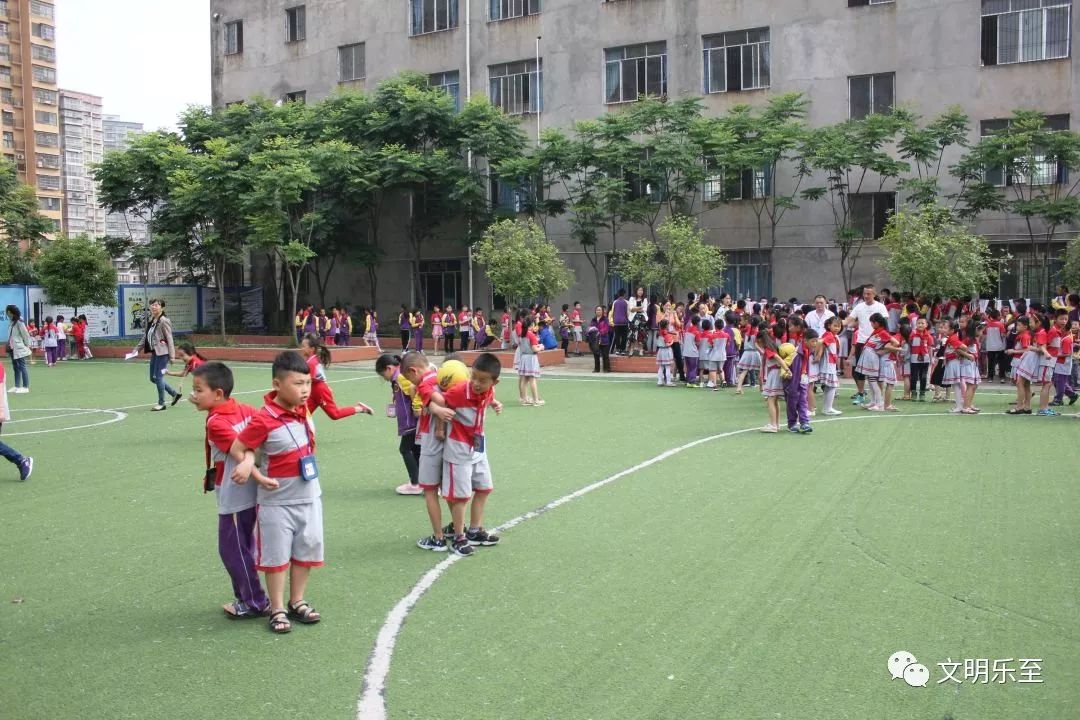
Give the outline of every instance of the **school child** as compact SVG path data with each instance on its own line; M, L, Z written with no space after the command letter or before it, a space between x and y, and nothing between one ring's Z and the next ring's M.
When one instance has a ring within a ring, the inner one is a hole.
M232 584L235 599L221 607L230 619L243 619L266 616L270 602L261 586L256 568L256 545L255 536L257 483L238 484L230 477L237 463L229 453L238 436L256 414L256 409L231 398L234 382L232 371L221 362L201 363L193 369L192 391L189 399L199 411L207 413L204 444L206 459L206 470L203 481L203 491L215 491L218 511L218 545L219 555ZM252 467L252 472L266 481L259 468Z
M449 354L453 352L458 323L456 314L452 305L447 305L443 314L442 319L444 346L444 354Z
M230 454L238 463L230 478L242 485L253 475L255 451L263 452L267 461L266 478L254 475L258 486L256 495L258 543L255 568L264 573L270 604L269 628L276 633L288 633L291 629L290 618L307 625L319 622L322 616L305 599L311 569L324 565L324 549L320 477L315 451L315 436L306 404L311 391L310 371L303 357L295 351L284 351L276 357L272 367L273 389L266 397L264 406L252 418L233 443ZM285 603L286 569L289 573L289 603Z
M794 352L790 355L790 376L783 379L788 432L807 434L812 432L807 398L809 386L809 363L810 351L808 340L818 340L816 331L800 327L795 341L782 345L780 349L783 358L788 347L793 347Z
M763 357L763 373L761 381L762 393L766 400L768 416L768 423L759 430L765 433L777 433L779 425L779 398L784 395L784 381L781 373L790 373L790 369L787 361L780 357L778 350L779 346L774 335L770 332L760 332L756 337L758 348Z
M338 333L335 339L336 344L345 347L350 346L353 327L351 316L346 308L342 307L339 313L339 324Z
M412 314L408 309L406 304L402 304L400 309L398 321L399 325L401 348L402 353L408 352L413 326L413 319Z
M501 349L506 350L511 348L511 337L512 317L509 308L503 310L500 319L500 331Z
M1053 329L1048 318L1040 318L1031 314L1029 323L1033 331L1031 343L1016 369L1016 375L1031 384L1040 386L1040 408L1036 414L1043 416L1057 415L1056 411L1050 410L1048 406L1050 393L1049 386L1052 380L1052 370L1054 357L1049 348L1050 334Z
M987 313L988 318L984 327L984 346L987 368L986 377L991 383L998 374L1000 383L1004 384L1006 380L1006 365L1007 357L1005 352L1007 335L1005 323L1001 319L1001 313L996 309L992 309Z
M421 407L416 434L416 440L420 448L420 455L418 463L418 483L424 495L425 505L433 533L417 541L417 547L435 552L447 551L444 529L441 522L442 512L438 494L442 483L442 469L444 441L436 431L436 424L444 421L439 415L445 409L432 404L432 400L440 393L437 370L422 353L410 352L401 358L400 373L415 389L415 394L420 400Z
M90 334L87 317L83 314L80 314L77 319L80 327L81 333L77 340L81 340L78 349L80 358L87 359L91 359L94 357L89 344Z
M808 417L814 417L816 413L815 401L813 390L817 376L817 369L812 361L812 350L810 344L805 341L805 334L810 330L801 316L796 315L789 318L788 323L788 341L795 346L797 350L802 356L802 384L806 386L806 392L801 401L805 405ZM821 340L815 331L814 338Z
M917 401L924 402L930 361L933 350L933 339L928 328L928 321L920 316L915 323L915 330L908 338L910 375L909 387L913 398L915 395L916 387L918 387Z
M1072 372L1074 339L1071 332L1066 329L1069 323L1067 310L1062 309L1055 313L1055 324L1061 331L1060 344L1055 364L1052 371L1052 380L1055 391L1054 399L1050 402L1050 406L1063 406L1064 396L1069 396L1069 404L1073 405L1080 397L1070 383Z
M897 339L898 335L892 333L887 328L880 335L882 343L881 348L877 351L880 357L878 381L883 391L883 410L889 412L898 412L899 410L893 403L894 389L899 380L899 355L901 341Z
M439 306L434 306L431 313L431 322L432 328L431 333L433 341L433 349L436 354L439 350L443 335L443 315Z
M948 338L952 331L951 322L947 320L938 320L935 326L936 331L932 353L932 364L930 370L930 382L933 389L932 403L947 401L949 386L944 384L944 375L946 363L945 356L945 346Z
M723 369L723 375L724 387L733 387L735 383L736 365L739 358L739 349L742 339L738 327L741 318L733 311L728 311L724 317L724 326L722 330L727 336Z
M537 353L543 349L537 334L537 320L533 318L526 318L523 322L524 334L519 342L520 357L518 363L519 387L519 396L521 404L525 406L542 406L546 403L540 398L538 388L538 379L541 375L539 360Z
M19 470L20 482L29 479L33 471L34 459L29 456L24 456L0 440L0 455L16 466ZM8 393L6 386L6 371L2 363L0 366L0 429L2 429L2 423L10 421L11 417L6 397Z
M569 305L563 303L559 319L559 335L562 349L564 353L564 357L569 357L569 346L572 328L572 322L570 318Z
M326 380L325 369L331 362L331 354L329 349L322 341L320 337L314 334L307 334L301 341L299 352L308 367L311 383L310 393L306 402L309 417L313 423L313 414L317 408L321 408L332 421L359 414L373 415L372 409L360 402L348 407L340 407L336 404L333 392Z
M332 307L331 312L329 317L330 321L329 325L330 329L329 334L325 341L327 345L337 345L337 341L340 333L340 310L336 307Z
M1031 396L1031 385L1029 380L1019 374L1019 367L1025 356L1032 350L1031 345L1032 337L1031 330L1034 326L1034 319L1025 316L1019 318L1014 324L1015 333L1005 353L1011 357L1011 372L1016 389L1017 395L1015 406L1006 413L1012 415L1031 414L1030 400Z
M744 381L749 378L749 386L754 387L754 377L759 371L761 364L761 356L757 346L756 337L760 330L761 320L757 315L743 318L744 327L742 335L743 341L743 348L737 366L736 395L743 395L742 389Z
M846 365L852 350L851 342L853 329L847 325L846 320L848 316L847 310L841 309L837 314L843 328L842 332L837 337L840 347L838 367L838 374L841 378L844 374Z
M953 331L947 337L945 348L945 369L943 379L943 384L953 386L955 397L954 406L949 413L960 414L975 414L975 410L971 409L968 403L968 386L973 381L970 363L974 358L969 351L967 344L960 334L960 327L958 323L949 328ZM977 367L974 375L978 376ZM965 337L968 332L965 327Z
M712 319L707 316L699 316L699 330L697 334L699 362L698 388L715 387L716 368L712 359L712 338L713 330Z
M391 385L391 401L386 410L387 417L396 419L399 439L399 451L406 469L409 481L398 486L395 491L400 495L422 495L424 490L419 486L419 471L420 447L416 440L417 417L413 410L413 386L401 373L401 356L384 353L376 360L375 371Z
M913 400L911 377L911 355L910 342L913 329L908 316L902 316L898 325L898 330L893 336L894 341L899 344L899 351L893 355L896 363L897 384L903 382L903 394L900 400L909 401Z
M30 338L30 348L31 352L30 359L30 365L36 364L35 354L42 348L42 340L41 333L34 320L30 319L27 324L27 328Z
M47 367L54 367L58 358L58 331L51 316L46 316L42 329L42 345L44 350Z
M322 339L324 344L328 344L332 331L332 322L330 318L327 314L325 308L320 308L317 317L317 333Z
M570 317L572 327L574 355L578 357L582 357L581 344L583 337L583 320L580 301L575 301Z
M686 387L691 387L698 381L699 354L698 345L698 336L700 332L700 318L694 314L683 327L682 344L682 349L685 372Z
M412 349L418 352L423 352L423 335L425 322L425 318L420 308L416 306L413 310L410 316L410 324L412 340Z
M307 320L307 308L302 308L298 310L294 319L294 329L296 336L297 345L301 340L305 331L305 327Z
M661 319L658 324L658 335L656 340L657 382L658 386L675 387L673 373L674 358L671 346L675 341L676 335L669 328L669 323L667 319Z
M882 412L885 408L883 383L879 380L881 369L881 356L878 351L885 347L891 339L886 328L887 321L881 313L875 313L869 317L872 331L859 358L856 371L864 375L871 395L870 401L862 406L869 411Z
M472 327L472 314L469 310L469 306L463 306L457 317L458 330L460 335L460 349L464 351L468 350L469 346L470 335Z
M484 334L484 329L486 326L486 322L483 310L480 308L474 308L473 313L471 331L472 329L473 349L479 349L479 344ZM552 319L549 313L546 323L550 328L552 325Z
M67 359L67 339L68 327L65 322L64 316L58 315L56 319L57 337L57 359L63 361Z
M842 330L842 321L834 315L826 321L825 326L826 330L815 347L814 354L818 369L818 378L823 390L823 414L827 416L835 416L842 415L842 411L834 409L835 397L839 387L839 377L838 364L840 356L840 347L838 335Z
M196 369L208 361L198 353L194 345L188 341L177 346L179 358L184 362L184 366L182 370L178 372L167 369L163 372L166 375L183 378L190 374ZM175 406L179 401L183 395L182 381L177 387L171 405Z
M494 347L495 342L498 338L498 321L493 318L485 326L481 338L477 343L477 350L483 350Z
M475 546L495 546L501 537L484 529L483 518L487 500L493 488L492 475L486 451L485 412L489 406L499 415L503 406L495 399L494 388L498 383L501 367L498 358L490 353L481 353L474 362L467 382L462 382L442 391L432 402L437 411L448 410L450 426L443 455L441 494L450 506L453 536L449 550L460 556L471 556ZM465 508L468 503L470 512L469 524L465 526Z
M964 406L975 413L982 411L974 405L975 394L982 377L980 370L980 347L981 315L973 314L964 326L963 340L968 354L962 357L961 366L961 374L965 384L965 397Z
M363 339L366 346L373 346L381 351L378 335L378 318L377 311L373 308L366 310L364 314L364 334Z

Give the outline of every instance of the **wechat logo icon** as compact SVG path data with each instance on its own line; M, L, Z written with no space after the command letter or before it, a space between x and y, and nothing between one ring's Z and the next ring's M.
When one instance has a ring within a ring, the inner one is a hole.
M910 687L925 687L929 680L929 671L927 667L918 663L914 655L906 651L897 651L888 658L887 666L892 680L902 678Z

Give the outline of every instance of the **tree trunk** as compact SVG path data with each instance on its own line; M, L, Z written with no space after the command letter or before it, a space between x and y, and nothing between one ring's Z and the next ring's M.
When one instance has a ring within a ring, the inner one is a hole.
M294 276L293 270L287 267L285 269L290 287L291 302L290 305L291 312L289 314L289 318L295 318L298 311L298 296L299 272ZM291 331L289 335L291 341L295 341L295 334Z
M223 344L226 342L226 294L224 278L225 274L225 259L220 259L217 263L215 269L215 280L218 286L218 290L220 317L220 331Z

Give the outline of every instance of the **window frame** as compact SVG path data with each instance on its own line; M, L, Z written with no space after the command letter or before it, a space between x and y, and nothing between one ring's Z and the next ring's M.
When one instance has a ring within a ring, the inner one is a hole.
M32 36L47 41L55 42L55 26L51 25L48 23L37 22L31 24Z
M243 19L229 21L224 24L224 55L229 56L242 54L244 50Z
M358 42L345 45L338 46L338 57L339 83L361 81L366 79L366 42ZM352 73L350 77L346 77L345 68L345 61L347 51L350 55L350 62L352 69ZM356 68L357 62L356 51L359 47L359 56L360 73L356 75Z
M1072 0L982 0L980 8L980 64L985 67L1071 59L1072 23ZM1047 54L1052 42L1048 36L1050 12L1066 8L1066 17L1061 25L1065 28L1064 53L1052 56ZM1040 39L1037 47L1041 53L1040 57L1024 59L1023 55L1025 51L1024 38L1027 27L1025 18L1030 18L1032 13L1039 13L1041 26L1038 34ZM1016 46L1008 45L1001 42L1003 35L1011 30L1004 27L1002 18L1015 16ZM1002 54L1010 49L1015 50L1015 59L1002 60ZM989 3L1005 4L1005 10L986 9ZM1025 4L1036 3L1036 7L1013 7L1018 2Z
M897 191L881 191L880 192L858 193L852 193L848 195L848 210L852 229L861 229L855 226L857 218L854 203L856 199L868 198L871 202L870 211L870 220L871 224L869 236L860 236L861 240L868 241L878 240L883 236L888 224L889 212L895 213L897 208ZM878 202L887 198L889 200L879 214Z
M772 67L771 46L771 27L765 26L742 30L730 31L702 36L703 76L703 93L708 94L760 90L771 88ZM714 75L712 71L714 53L723 57L723 89L712 89ZM733 49L737 55L739 66L738 71L739 87L735 88L730 87L729 79L731 75L730 60ZM757 67L758 84L748 86L744 84L748 56ZM767 39L750 42L750 33L764 33ZM744 42L727 42L740 34L744 36ZM720 40L725 44L710 47L708 43ZM764 83L760 82L764 76Z
M488 66L488 91L491 104L502 109L504 113L510 116L518 116L543 113L543 58L529 58L527 59L492 65ZM514 80L518 78L528 78L527 98L523 96L526 80ZM512 72L515 66L521 66L522 72ZM506 95L510 95L510 101L506 102ZM509 86L516 83L516 87ZM503 71L497 74L497 70Z
M429 75L429 85L433 88L441 89L454 99L455 106L455 110L460 111L461 107L460 98L460 70L448 70ZM452 74L456 78L454 82L446 82ZM453 87L453 91L449 90Z
M29 4L30 10L30 14L39 17L46 18L50 20L55 20L55 7L53 3L42 2L41 0L31 0ZM39 12L39 9L49 8L46 12Z
M306 104L306 98L307 90L297 90L284 93L282 97L282 103L295 102Z
M53 85L57 84L57 73L55 68L36 64L32 64L32 75L33 81ZM39 72L43 76L39 78Z
M896 106L896 72L888 72L856 75L848 76L848 120L855 120L862 119L872 114L882 114L875 109L878 104L876 100L877 93L875 88L879 78L889 77L891 81L891 101L888 107L888 113ZM853 100L854 96L852 85L853 81L869 79L870 83L867 104L868 112L863 115L856 116L854 112Z
M983 181L996 188L1004 189L1015 186L1028 186L1026 176L1021 173L1014 174L1007 171L1005 166L983 169ZM1056 163L1056 168L1048 173L1038 175L1035 177L1049 177L1048 181L1030 183L1035 187L1042 187L1059 184L1064 184L1068 182L1068 170L1059 159ZM1009 128L1010 118L984 120L980 122L980 139L993 136L996 131L1003 130ZM1046 116L1045 124L1048 126L1057 123L1065 125L1055 130L1052 126L1044 129L1049 132L1069 131L1071 120L1070 113L1060 113ZM1036 159L1044 171L1050 165L1050 161ZM1001 183L988 179L993 172L1001 177ZM987 127L992 125L997 127Z
M607 48L603 49L604 70L603 93L603 104L614 105L637 101L641 96L652 97L667 97L669 89L669 70L667 46L666 41L656 41ZM649 59L659 58L661 91L656 94L649 94ZM625 88L626 68L630 64L634 65L635 89L640 90L643 82L645 92L639 92L632 98L626 98ZM611 99L611 89L609 85L610 71L613 66L618 66L618 99ZM662 46L662 52L650 53L651 46ZM621 58L612 59L611 54L617 51L623 53ZM638 51L639 47L642 54L628 56L626 51Z
M409 37L417 37L442 32L447 32L458 28L460 24L459 0L410 0L408 22ZM440 28L440 8L446 8L442 14L446 24ZM428 15L427 8L429 3L431 8L430 17L432 27L427 27Z
M489 22L499 22L527 17L542 13L541 0L489 0ZM520 7L521 11L516 13L512 10L516 6ZM508 8L504 14L503 7Z
M287 44L302 42L306 40L306 5L301 4L294 6L285 8L285 32Z

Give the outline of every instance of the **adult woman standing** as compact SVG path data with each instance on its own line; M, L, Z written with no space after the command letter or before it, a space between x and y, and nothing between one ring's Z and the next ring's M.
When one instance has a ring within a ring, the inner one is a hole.
M648 333L648 320L647 315L650 304L643 287L638 287L633 298L628 302L629 342L627 356L633 356L636 350L638 355L642 355L647 341Z
M150 363L150 381L157 387L158 401L151 411L162 411L166 409L165 394L172 396L172 406L179 402L181 394L169 386L164 379L164 374L170 362L175 359L175 348L171 321L164 313L164 303L159 299L151 299L149 324L142 343L135 349L151 354Z
M611 371L609 354L612 341L612 330L603 307L598 305L595 309L595 316L590 322L587 335L594 359L594 373L607 372Z
M7 305L6 314L10 322L8 346L8 353L12 360L14 375L14 386L8 390L9 393L24 394L30 392L27 363L31 353L31 340L29 332L21 317L21 310L16 305Z

